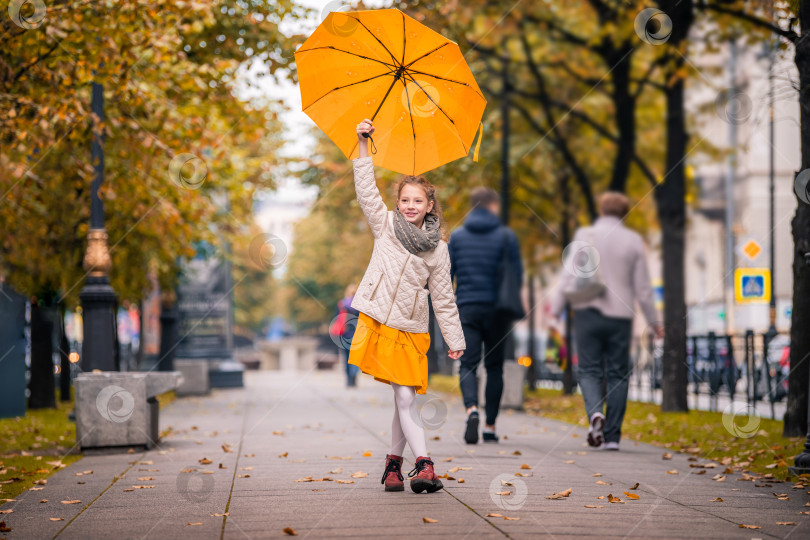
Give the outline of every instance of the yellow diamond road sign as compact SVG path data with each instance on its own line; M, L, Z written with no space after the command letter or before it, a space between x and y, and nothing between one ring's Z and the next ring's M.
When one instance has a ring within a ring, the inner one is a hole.
M742 251L750 260L754 260L758 256L762 250L761 246L754 240L750 239L742 248Z

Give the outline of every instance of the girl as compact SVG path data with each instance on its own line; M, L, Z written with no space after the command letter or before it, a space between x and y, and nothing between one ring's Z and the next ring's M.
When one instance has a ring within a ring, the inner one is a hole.
M441 211L435 195L435 187L422 177L404 176L399 183L397 204L394 211L388 211L376 185L372 159L368 153L368 140L363 135L375 132L371 120L365 119L356 127L360 156L352 161L357 199L367 219L375 239L370 263L352 301L352 307L360 311L348 363L358 366L360 370L393 387L395 406L392 428L392 450L387 456L382 481L386 491L405 491L401 469L406 439L416 459L416 465L409 475L411 488L416 493L437 491L443 487L427 454L424 431L418 420L415 395L427 393L427 352L429 347L427 295L431 295L435 314L453 360L460 358L466 346L451 283L449 254L446 242L442 240Z

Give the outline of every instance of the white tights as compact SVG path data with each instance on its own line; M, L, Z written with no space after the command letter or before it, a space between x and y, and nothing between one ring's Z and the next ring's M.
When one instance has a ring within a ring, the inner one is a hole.
M394 391L395 409L392 424L392 455L402 456L407 440L415 459L420 456L427 456L426 444L424 430L419 419L416 401L416 387L407 386L391 383Z

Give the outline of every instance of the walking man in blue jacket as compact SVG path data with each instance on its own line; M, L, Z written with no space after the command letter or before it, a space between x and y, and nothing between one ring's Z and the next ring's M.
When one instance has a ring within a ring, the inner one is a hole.
M486 422L482 432L484 442L499 442L495 431L495 424L503 391L503 367L506 339L512 323L504 317L498 317L494 309L498 292L497 274L499 262L506 251L518 273L518 283L522 283L522 270L520 252L516 235L511 229L502 225L498 216L500 205L500 197L496 191L485 187L477 187L471 192L471 210L462 226L452 232L448 245L451 262L451 276L456 278L456 301L467 347L465 355L460 359L460 385L467 414L465 441L469 444L476 444L479 438L478 385L476 370L484 352L484 363L487 373L485 395Z

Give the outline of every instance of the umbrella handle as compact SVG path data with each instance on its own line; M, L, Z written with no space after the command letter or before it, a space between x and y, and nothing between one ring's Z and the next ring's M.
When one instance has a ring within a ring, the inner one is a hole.
M371 153L376 155L377 151L376 146L372 137L367 133L362 133L362 136L369 139L371 143Z

